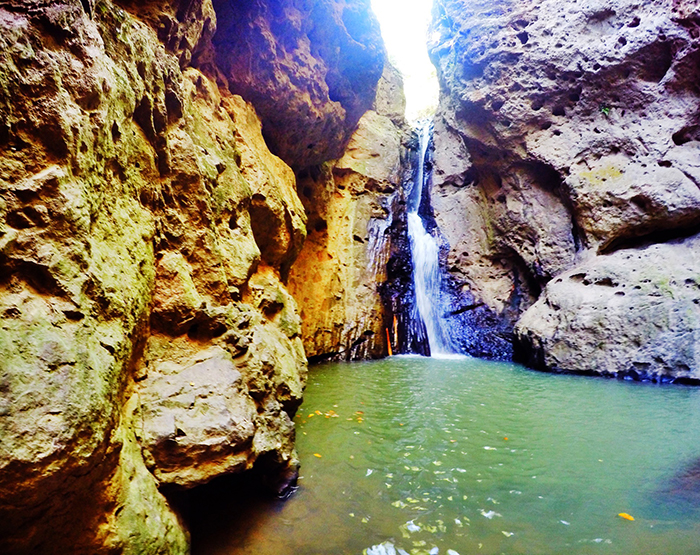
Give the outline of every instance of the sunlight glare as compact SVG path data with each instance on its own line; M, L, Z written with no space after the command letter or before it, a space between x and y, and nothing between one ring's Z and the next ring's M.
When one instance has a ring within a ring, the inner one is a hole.
M404 87L407 103L406 116L409 121L414 121L433 114L438 103L438 83L435 69L429 59L426 45L428 28L431 16L432 0L372 0L372 7L379 21L390 61L402 73L404 80Z

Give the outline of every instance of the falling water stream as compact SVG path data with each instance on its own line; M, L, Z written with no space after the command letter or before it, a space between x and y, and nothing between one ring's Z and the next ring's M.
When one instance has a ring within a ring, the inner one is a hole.
M439 264L439 249L436 239L426 229L419 211L424 194L424 187L428 178L426 171L426 159L432 131L432 122L424 120L418 130L419 142L418 163L414 181L407 205L407 220L413 265L413 277L416 299L416 307L418 314L414 315L414 320L420 319L425 327L432 356L452 353L453 349L440 312L441 280Z

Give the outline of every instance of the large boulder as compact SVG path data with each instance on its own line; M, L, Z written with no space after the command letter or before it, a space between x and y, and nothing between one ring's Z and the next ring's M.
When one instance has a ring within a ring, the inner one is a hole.
M548 284L539 300L525 312L515 328L517 347L531 366L548 371L571 371L661 381L675 380L700 382L700 235L686 239L651 245L638 249L623 249L607 255L598 256L563 273Z

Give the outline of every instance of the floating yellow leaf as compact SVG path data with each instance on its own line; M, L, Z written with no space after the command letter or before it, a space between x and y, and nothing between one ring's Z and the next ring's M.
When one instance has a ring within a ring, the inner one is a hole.
M316 409L315 414L320 415L322 415L322 412L318 410L317 411Z
M622 512L624 513L619 513L618 516L622 518L630 521L634 521L635 520L634 517L627 513L626 513Z
M312 413L308 415L308 419L309 418L316 416Z
M322 458L322 455L317 453L314 453L314 456L318 458Z

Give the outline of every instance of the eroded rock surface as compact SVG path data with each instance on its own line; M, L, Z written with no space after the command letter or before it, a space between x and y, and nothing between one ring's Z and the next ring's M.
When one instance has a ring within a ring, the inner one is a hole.
M436 122L435 187L433 202L439 226L451 244L447 267L455 278L512 326L552 279L576 266L578 273L597 266L596 255L693 234L700 225L700 197L697 164L700 148L697 131L700 114L698 3L663 0L642 3L620 0L589 3L515 0L488 2L449 0L436 4L430 47L443 92ZM554 344L544 337L533 339L539 329L529 317L517 328L521 338L532 325L529 345L541 345L527 357L532 364L565 370L582 370L591 359L586 338L579 343L572 328L566 344L570 354L554 356L548 349ZM647 375L682 375L676 366L651 362ZM638 348L621 332L619 349L631 356ZM575 319L579 306L568 302L560 317ZM696 370L690 357L688 376ZM655 260L643 258L639 262L654 264ZM560 290L553 284L547 294Z
M230 89L254 104L263 122L265 136L272 151L297 170L340 157L361 116L372 106L378 81L382 73L385 55L378 23L371 9L369 0L317 0L301 3L288 0L269 2L231 2L227 0L213 0L219 22L214 41L217 53L216 60Z
M268 150L254 106L228 91L216 65L214 37L217 16L209 0L190 2L73 1L49 2L5 2L0 8L0 441L0 550L4 553L187 553L188 534L158 486L192 487L226 473L264 466L273 488L284 489L297 475L292 418L301 400L306 374L299 310L284 284L306 236L306 217L292 169ZM321 90L321 108L310 117L319 127L307 132L327 145L315 152L339 152L360 115L381 71L371 53L382 49L352 24L366 4L320 4L311 18L287 11L288 24L314 28L338 58L322 73L332 94ZM324 88L303 71L295 73L300 89ZM383 171L369 163L362 186ZM286 133L305 131L303 118L290 124ZM360 62L349 67L347 48L354 48ZM299 139L277 135L278 145ZM284 14L276 13L270 24L281 24ZM347 34L336 33L341 19Z
M390 250L389 228L392 223L395 200L401 180L401 153L406 124L403 118L404 102L400 75L388 63L379 86L374 108L363 115L342 157L336 161L305 172L299 176L298 188L309 215L308 236L303 248L290 273L289 289L301 307L302 335L307 355L315 360L333 359L348 360L379 357L388 354L386 328L394 337L393 325L385 311L379 289L386 278L386 267Z
M616 375L658 381L682 379L700 380L700 237L694 236L688 239L653 245L638 249L622 249L608 255L598 256L567 271L550 282L539 299L520 319L515 330L518 347L531 365L546 370Z

